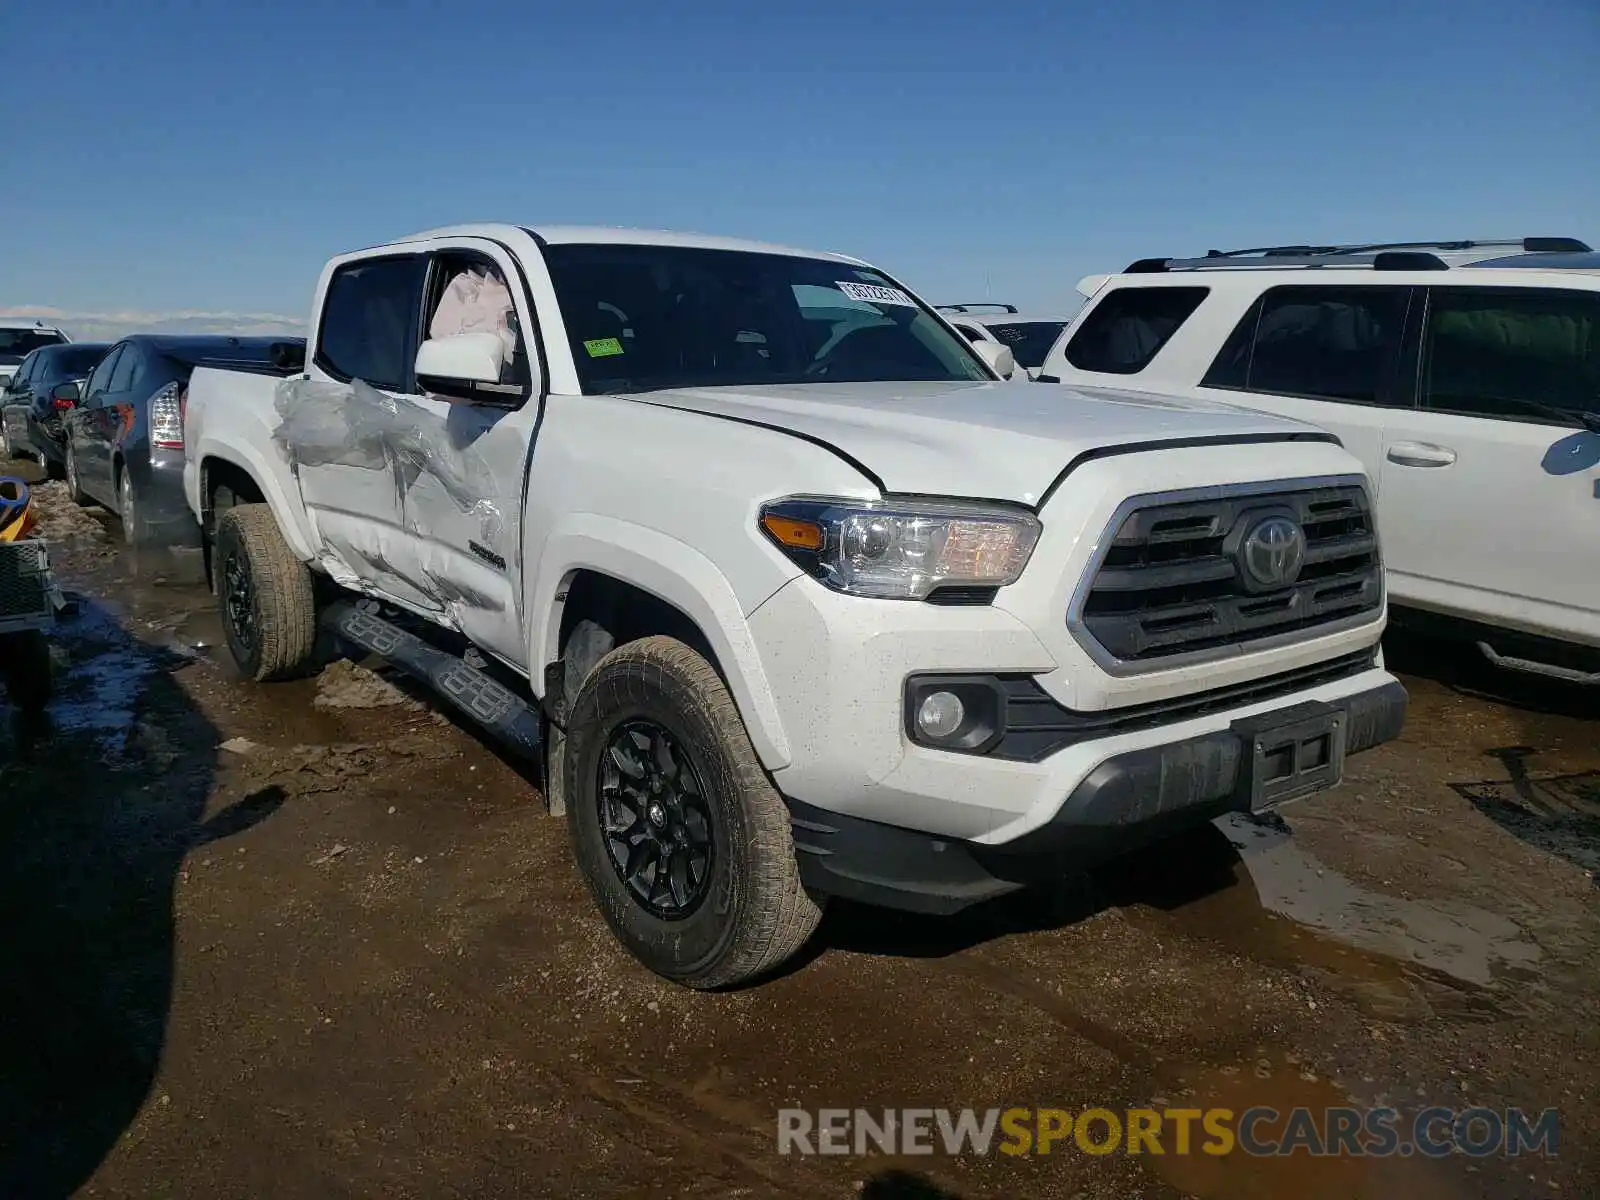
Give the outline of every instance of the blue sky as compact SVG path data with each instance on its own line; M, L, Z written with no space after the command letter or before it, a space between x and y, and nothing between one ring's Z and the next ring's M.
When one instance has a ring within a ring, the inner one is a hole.
M1600 233L1600 0L1342 0L1338 3L1152 0L1102 4L1010 0L1006 3L702 3L289 0L60 0L3 6L0 90L12 184L0 189L0 311L46 305L70 314L303 313L320 263L331 254L428 226L477 219L643 225L748 236L862 254L939 302L996 298L1040 309L1076 308L1075 281L1146 255L1291 240Z

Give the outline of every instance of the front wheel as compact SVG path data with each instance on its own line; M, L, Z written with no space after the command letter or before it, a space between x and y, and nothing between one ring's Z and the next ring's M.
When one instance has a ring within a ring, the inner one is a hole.
M241 673L257 682L286 679L302 674L314 657L316 640L315 600L310 570L289 550L268 504L250 504L228 508L217 524L214 558L219 606L229 650Z
M801 884L786 806L757 758L734 702L714 668L690 647L670 637L653 636L623 645L603 657L585 681L570 715L563 761L570 833L578 863L609 926L634 956L658 975L701 989L731 986L761 976L798 953L821 919L821 905Z

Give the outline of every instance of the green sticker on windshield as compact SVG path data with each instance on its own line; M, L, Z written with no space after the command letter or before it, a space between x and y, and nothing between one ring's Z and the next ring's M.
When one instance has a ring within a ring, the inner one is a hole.
M624 353L624 348L619 339L614 337L600 339L588 340L583 343L589 357L600 357L620 355Z

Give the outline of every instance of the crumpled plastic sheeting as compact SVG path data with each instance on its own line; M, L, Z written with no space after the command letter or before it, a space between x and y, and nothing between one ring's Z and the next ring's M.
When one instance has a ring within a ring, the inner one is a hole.
M276 389L275 407L280 419L273 438L290 460L304 466L340 465L393 473L397 495L402 498L423 472L436 478L461 513L480 519L483 543L500 554L504 521L502 512L489 496L499 493L489 464L471 447L456 447L443 419L406 399L388 395L357 379L348 385L295 378L283 381Z

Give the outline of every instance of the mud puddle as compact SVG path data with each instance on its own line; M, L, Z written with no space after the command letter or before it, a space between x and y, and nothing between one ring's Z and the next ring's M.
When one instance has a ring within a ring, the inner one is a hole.
M1353 1147L1367 1145L1358 1112L1372 1102L1358 1100L1342 1084L1306 1068L1294 1055L1263 1051L1253 1063L1176 1071L1161 1082L1153 1106L1164 1109L1172 1103L1199 1108L1225 1108L1238 1115L1262 1108L1272 1112L1251 1127L1253 1137L1282 1146L1299 1146L1291 1152L1268 1155L1169 1154L1144 1160L1153 1173L1186 1195L1201 1200L1383 1200L1404 1195L1409 1200L1462 1200L1470 1195L1457 1173L1437 1162L1418 1158L1407 1148L1398 1156L1378 1157L1357 1152ZM1346 1142L1344 1156L1312 1156L1337 1141ZM1410 1128L1406 1113L1397 1113L1393 1124L1396 1132Z
M1541 757L1540 750L1527 746L1498 747L1485 754L1504 768L1505 778L1454 783L1450 786L1476 810L1523 841L1543 851L1576 864L1600 887L1600 770L1550 771L1534 760Z
M1539 946L1518 924L1505 916L1452 899L1417 901L1368 889L1312 856L1281 819L1224 818L1191 840L1188 856L1163 856L1162 871L1184 862L1176 878L1152 879L1153 862L1137 864L1131 877L1119 883L1135 920L1151 921L1267 964L1290 969L1348 998L1376 1018L1395 1021L1418 1021L1433 1016L1486 1020L1505 1015L1506 985L1531 978L1542 960Z

